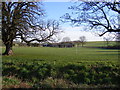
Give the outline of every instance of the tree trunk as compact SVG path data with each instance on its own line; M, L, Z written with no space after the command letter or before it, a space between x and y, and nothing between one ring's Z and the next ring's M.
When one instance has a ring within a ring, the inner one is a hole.
M13 55L12 47L12 43L7 43L9 44L5 44L6 48L5 52L1 55Z

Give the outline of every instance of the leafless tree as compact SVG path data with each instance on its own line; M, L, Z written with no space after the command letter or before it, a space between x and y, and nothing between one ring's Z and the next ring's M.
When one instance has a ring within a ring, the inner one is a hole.
M108 36L109 37L104 37L103 39L105 40L107 47L109 46L110 42L110 40L111 42L113 38Z
M118 20L118 16L120 13L120 8L119 10L120 4L120 2L116 2L116 0L115 0L112 2L79 2L83 0L78 0L78 2L77 2L72 6L68 8L70 9L74 12L71 13L73 14L67 13L61 17L61 20L64 22L71 22L73 26L74 25L78 25L76 26L85 25L83 26L88 27L87 30L99 31L99 36L103 36L105 34L109 32L120 32L119 22Z
M57 21L53 20L48 20L47 22L43 21L44 11L41 7L42 7L41 2L2 2L2 40L6 48L5 53L4 51L3 55L10 55L12 53L12 49L13 41L15 38L19 38L23 41L27 43L28 45L32 42L36 41L37 42L42 42L50 40L52 40L52 36L53 36L59 32L59 23Z
M70 37L64 37L62 40L62 42L70 42L70 40L71 42Z
M120 33L117 33L116 36L116 41L120 42Z
M86 42L86 37L85 36L81 36L80 38L79 36L79 41L80 41L82 48Z
M120 47L120 33L116 33L116 39L115 37L116 42L116 46L119 47Z

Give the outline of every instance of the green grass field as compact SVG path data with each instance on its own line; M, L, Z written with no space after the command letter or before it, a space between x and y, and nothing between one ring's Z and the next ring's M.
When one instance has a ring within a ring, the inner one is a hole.
M16 87L21 87L23 86L23 88L28 87L37 87L35 88L42 87L53 87L51 88L58 87L64 87L62 88L69 87L74 88L83 87L88 87L88 88L95 85L97 85L98 88L100 84L102 88L103 87L107 85L111 87L113 84L113 87L119 84L120 78L119 73L120 75L119 58L119 54L120 50L114 49L109 49L97 48L95 47L103 46L105 42L90 42L85 45L85 47L62 48L48 47L13 47L14 55L10 56L4 56L2 57L3 67L3 86L4 88L9 87L17 85ZM3 53L5 49L3 46L2 51ZM115 44L115 42L111 42L111 45ZM73 84L69 84L68 81L72 83ZM87 84L89 86L84 86L84 84L86 85ZM21 84L25 84L25 86L24 86ZM58 84L55 83L57 82Z
M56 64L61 65L59 64L73 63L88 62L88 63L95 62L104 62L108 61L113 62L117 62L118 60L119 52L120 50L109 49L93 48L80 47L68 48L62 48L46 47L14 47L13 50L14 51L14 55L12 56L3 56L3 61L6 60L13 60L17 62L19 61L21 62L28 61L26 62L34 61L38 61L42 63L44 62L52 64ZM87 46L91 46L93 45L100 46L100 43L101 43L102 46L103 44L103 42L98 42L99 43L95 42L91 42L91 43L85 45ZM4 52L4 47L3 50Z

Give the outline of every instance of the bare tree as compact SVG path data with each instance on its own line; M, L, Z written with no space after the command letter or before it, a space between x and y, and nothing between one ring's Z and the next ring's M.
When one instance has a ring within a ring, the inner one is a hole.
M120 32L120 29L118 20L118 16L120 13L120 8L119 10L120 4L120 2L116 2L116 0L112 1L114 2L76 2L75 5L74 5L68 8L70 9L74 12L71 13L73 14L67 13L63 16L61 18L63 22L71 22L73 26L74 25L84 25L86 27L90 27L86 30L91 30L91 29L95 31L95 30L99 31L99 36L103 36L105 33L112 32ZM79 0L77 1L81 1L83 0Z
M62 40L62 42L70 42L70 40L71 42L70 37L64 37Z
M117 33L116 37L116 41L120 42L120 33Z
M109 46L110 42L112 39L111 37L104 37L103 39L105 40L107 47Z
M116 47L120 48L120 33L117 33L115 40L116 40L116 45L114 46L118 46Z
M2 40L6 47L6 49L3 55L10 55L12 53L12 49L13 41L15 38L19 38L23 41L27 43L28 45L32 42L36 41L38 42L42 42L50 40L52 40L52 36L53 36L58 33L59 27L59 23L56 21L50 21L44 22L42 19L44 15L44 11L41 7L41 2L2 2Z
M82 48L86 42L86 37L85 36L81 36L80 38L79 36L79 41L80 41Z

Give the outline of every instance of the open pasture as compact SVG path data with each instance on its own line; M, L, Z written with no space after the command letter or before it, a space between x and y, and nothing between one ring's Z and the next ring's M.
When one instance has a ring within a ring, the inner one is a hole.
M13 48L14 52L14 55L12 56L3 56L3 61L7 60L11 60L17 62L25 62L38 61L42 63L47 63L61 65L59 64L75 63L86 62L90 63L95 62L116 62L118 61L119 53L120 51L118 50L107 49L95 48L78 47L70 48L61 48L45 47L15 47Z
M3 87L10 87L16 85L21 88L21 83L24 83L25 80L27 86L34 87L39 88L43 87L45 88L50 87L55 88L53 87L74 88L78 88L82 87L83 89L84 85L89 85L84 87L90 87L96 85L98 85L94 87L103 87L107 85L109 87L116 87L118 86L120 77L119 78L120 69L118 61L119 55L120 50L114 49L109 49L97 48L97 44L99 47L100 41L99 44L93 43L89 43L84 47L62 48L48 47L13 47L14 55L10 56L4 56L2 57L3 67ZM96 47L92 47L91 48L92 44L96 45ZM65 80L67 80L73 84L66 83L68 82ZM9 77L13 76L13 78ZM4 47L3 50L1 51L4 51ZM25 87L27 87L26 86L22 86ZM57 82L58 84L55 83ZM98 86L101 85L103 86Z

